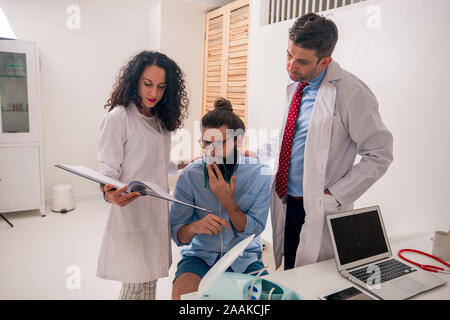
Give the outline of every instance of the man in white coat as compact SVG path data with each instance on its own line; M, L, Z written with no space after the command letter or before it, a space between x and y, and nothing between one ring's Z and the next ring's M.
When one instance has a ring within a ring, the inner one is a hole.
M285 107L277 157L275 163L275 174L272 183L270 204L273 232L273 243L276 267L280 266L284 255L285 269L301 266L332 258L333 254L329 233L325 221L328 214L353 208L353 203L373 185L387 170L392 161L393 137L384 124L379 113L376 97L362 81L332 60L331 55L337 42L338 34L336 25L330 20L315 14L311 13L297 19L289 32L286 66L290 79L287 85ZM360 161L355 164L356 155L361 155Z

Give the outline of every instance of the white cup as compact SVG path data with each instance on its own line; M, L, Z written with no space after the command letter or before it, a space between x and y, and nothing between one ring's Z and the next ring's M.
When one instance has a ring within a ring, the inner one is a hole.
M450 237L447 232L441 231L436 231L434 235L433 241L433 245L432 254L442 260L446 261L450 261Z

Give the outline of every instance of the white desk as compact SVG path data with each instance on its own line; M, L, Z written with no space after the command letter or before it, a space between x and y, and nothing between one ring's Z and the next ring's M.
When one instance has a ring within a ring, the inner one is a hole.
M341 288L346 285L352 285L350 281L341 276L337 270L334 259L300 267L285 271L278 272L262 277L268 280L273 281L288 287L294 290L306 299L319 299L319 295L331 290ZM396 243L391 243L391 248L393 255L397 257L398 250L407 248L420 250L428 253L432 253L432 245L431 236L426 236ZM420 294L410 299L441 300L450 300L450 274L438 273L440 274L432 273L447 281L447 284L426 292ZM423 256L412 253L405 253L405 257L411 257L411 260L426 264L436 265L444 267L434 260Z

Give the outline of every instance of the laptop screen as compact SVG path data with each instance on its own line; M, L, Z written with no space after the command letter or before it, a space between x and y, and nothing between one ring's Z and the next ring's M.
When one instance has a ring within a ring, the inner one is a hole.
M333 230L336 247L341 265L343 265L384 253L389 252L385 239L378 211L363 212L358 214L349 215L331 219L331 226Z

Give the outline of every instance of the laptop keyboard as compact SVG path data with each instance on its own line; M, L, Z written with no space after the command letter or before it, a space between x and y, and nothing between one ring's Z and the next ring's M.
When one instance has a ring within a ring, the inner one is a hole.
M405 275L413 272L417 270L409 266L394 259L389 260L385 261L375 264L371 264L377 266L380 271L380 283L391 280L404 275ZM372 277L371 280L378 276L374 273L376 269L372 269L368 272L368 268L364 268L349 272L349 274L355 277L366 284L369 277Z

